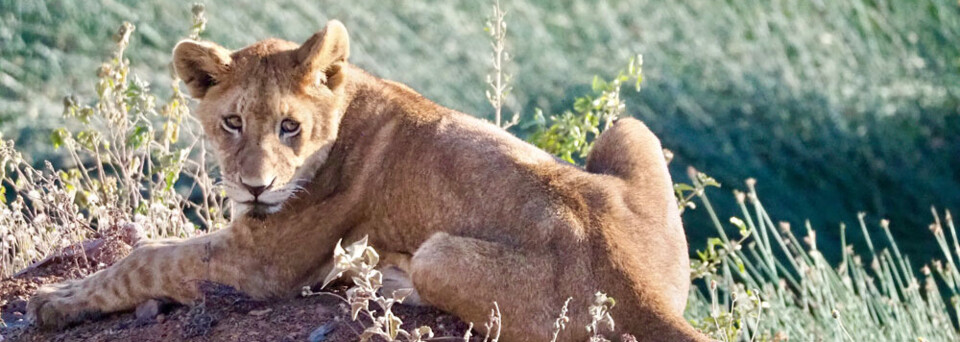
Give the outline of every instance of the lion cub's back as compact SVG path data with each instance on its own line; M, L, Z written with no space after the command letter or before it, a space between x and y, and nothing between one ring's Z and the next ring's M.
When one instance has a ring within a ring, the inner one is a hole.
M483 229L492 236L530 234L529 238L550 236L550 224L565 205L558 193L567 191L558 179L569 173L587 174L491 124L466 115L451 111L428 122L410 120L397 125L382 172L385 188L378 189L376 196L389 201L383 204L384 208L398 208L396 212L392 211L392 219L409 216L411 224L422 226L435 221L443 231L445 225L452 225L454 229ZM403 212L399 212L397 199L402 199Z

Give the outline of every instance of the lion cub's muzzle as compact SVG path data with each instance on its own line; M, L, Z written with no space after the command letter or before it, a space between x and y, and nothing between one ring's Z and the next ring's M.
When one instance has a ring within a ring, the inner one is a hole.
M284 202L291 197L297 188L293 182L289 182L281 186L277 186L278 180L274 177L267 181L255 178L251 179L240 177L238 182L226 182L226 190L227 196L235 202L235 207L243 214L259 216L275 213L281 209Z

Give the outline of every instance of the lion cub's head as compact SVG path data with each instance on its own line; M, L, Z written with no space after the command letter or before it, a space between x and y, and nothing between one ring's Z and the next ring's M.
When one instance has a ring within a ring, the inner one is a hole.
M194 98L200 100L196 111L205 131L218 153L228 196L236 202L240 212L258 215L276 212L316 171L325 160L337 135L340 120L345 104L346 62L349 52L349 39L345 28L339 21L330 21L325 29L312 36L301 46L282 40L265 40L233 52L212 43L189 40L181 41L174 49L174 67Z

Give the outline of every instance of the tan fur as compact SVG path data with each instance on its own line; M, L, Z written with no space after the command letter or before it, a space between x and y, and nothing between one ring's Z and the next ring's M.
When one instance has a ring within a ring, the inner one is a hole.
M485 322L494 301L502 308L504 341L543 341L551 338L554 321L566 299L572 297L569 327L560 335L563 341L586 340L584 327L589 321L587 309L597 291L605 292L618 301L613 311L618 333L631 332L642 340L681 341L706 340L682 318L689 287L689 269L685 237L659 141L640 121L622 118L598 140L584 170L562 162L490 124L432 103L406 86L376 78L347 63L348 37L341 23L333 22L302 46L280 40L266 40L232 53L209 42L181 42L173 53L177 70L199 102L197 113L218 149L224 177L237 197L252 197L240 183L252 179L276 178L270 198L284 200L275 208L253 203L226 229L192 239L152 242L139 247L126 259L85 279L42 289L29 303L29 315L41 326L61 326L79 319L85 313L127 310L148 299L166 297L185 304L197 299L196 280L209 280L227 284L260 299L296 295L302 286L314 284L329 271L333 247L339 239L351 242L364 236L398 268L387 273L408 276L421 300L477 324ZM299 121L303 131L293 139L280 139L276 126L286 117ZM245 128L238 137L220 126L224 115L241 115Z

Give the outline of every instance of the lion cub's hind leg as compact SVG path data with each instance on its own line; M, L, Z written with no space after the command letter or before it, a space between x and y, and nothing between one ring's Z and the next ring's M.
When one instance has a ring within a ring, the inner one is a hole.
M436 233L421 245L412 258L410 274L420 296L427 302L441 309L452 313L480 328L488 321L494 301L499 305L502 321L501 337L506 341L546 341L551 340L553 323L566 297L555 288L556 280L555 260L548 253L523 251L494 242L455 236L444 233Z

